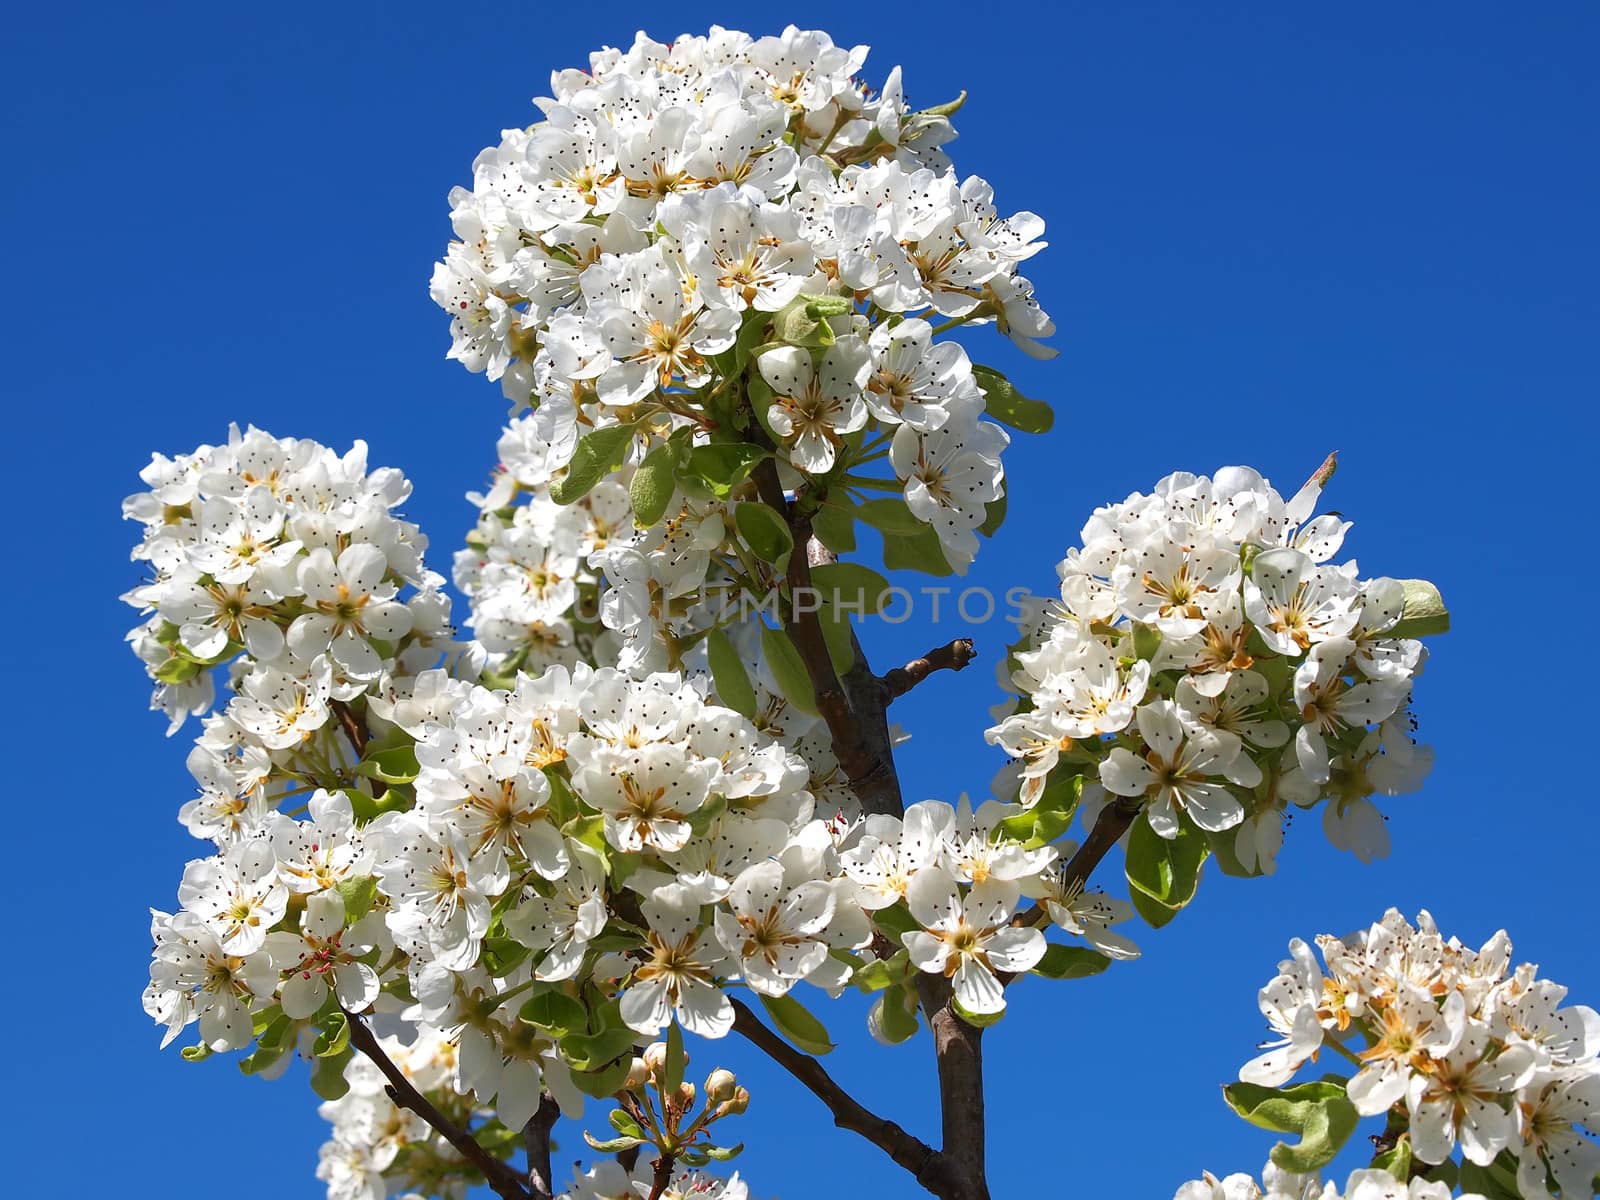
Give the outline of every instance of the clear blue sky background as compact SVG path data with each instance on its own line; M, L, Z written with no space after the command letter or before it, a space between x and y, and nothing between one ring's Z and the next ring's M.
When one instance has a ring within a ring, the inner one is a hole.
M5 461L11 866L0 881L10 937L4 983L7 1178L16 1193L259 1198L319 1195L312 1173L323 1128L302 1085L244 1080L227 1059L184 1065L140 1012L149 904L169 905L191 843L173 817L189 794L182 737L167 742L121 636L134 617L115 597L136 580L117 506L152 448L179 452L245 421L343 446L358 436L417 483L410 513L433 535L441 568L473 515L461 497L489 467L503 408L494 388L445 361L446 325L425 294L430 265L447 238L445 194L502 127L528 122L552 67L582 63L591 47L723 23L774 31L789 17L874 46L870 78L901 62L918 105L971 89L955 151L960 168L995 180L1003 205L1044 214L1053 244L1029 270L1060 327L1061 359L1044 365L983 341L983 355L1058 408L1058 429L1010 451L1011 521L978 563L974 583L1044 587L1089 509L1179 469L1248 461L1291 489L1334 447L1344 454L1332 501L1358 521L1348 545L1368 573L1433 577L1457 619L1418 689L1417 708L1440 765L1424 795L1391 803L1394 859L1368 868L1334 852L1310 820L1293 829L1276 879L1245 882L1208 875L1197 907L1145 942L1146 958L1088 982L1018 987L1011 1016L988 1037L995 1195L1042 1189L1162 1197L1201 1169L1257 1169L1273 1139L1231 1118L1216 1095L1263 1033L1253 998L1291 936L1356 928L1395 903L1475 942L1508 924L1521 956L1600 1003L1600 957L1593 953L1595 835L1590 647L1597 302L1596 62L1600 14L1592 5L1098 5L846 5L813 1L792 7L596 5L21 5L11 11L0 59L8 252ZM721 1048L755 1091L743 1164L757 1194L913 1196L911 1186L867 1144L822 1125L820 1107L731 1041ZM983 791L995 762L980 742L992 693L986 668L928 684L897 713L917 737L904 769L911 798ZM842 1046L828 1064L871 1105L930 1136L935 1127L927 1042L884 1050L865 1042L856 1007L831 1013ZM875 641L884 664L930 639L905 627ZM991 656L1005 639L993 626L976 633Z

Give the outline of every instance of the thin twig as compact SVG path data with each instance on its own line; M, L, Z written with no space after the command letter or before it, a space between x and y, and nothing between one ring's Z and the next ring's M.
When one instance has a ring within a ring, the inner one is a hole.
M1064 867L1062 877L1063 890L1069 893L1084 886L1105 856L1127 831L1141 810L1138 804L1120 799L1102 809L1085 840ZM1014 919L1015 923L1027 926L1040 925L1048 919L1046 908L1037 903ZM1003 983L1014 976L1002 976Z
M878 1116L859 1103L834 1080L816 1059L794 1048L766 1026L743 1002L735 998L732 1002L735 1014L734 1029L764 1052L817 1097L832 1112L835 1126L855 1132L877 1146L937 1195L944 1195L946 1183L943 1162L936 1151L895 1123Z
M344 732L351 742L358 758L364 755L369 738L362 722L357 717L347 702L335 700L330 702L330 708L338 719Z
M507 1163L493 1156L466 1130L454 1123L417 1089L398 1066L389 1058L368 1026L349 1010L343 1010L348 1023L351 1043L379 1068L389 1082L388 1093L393 1102L415 1113L444 1138L484 1175L489 1187L505 1200L532 1200L531 1194L517 1171Z
M887 672L880 678L889 700L900 697L922 682L931 674L940 670L962 671L976 658L975 645L971 639L955 639L943 646L930 650L920 657Z

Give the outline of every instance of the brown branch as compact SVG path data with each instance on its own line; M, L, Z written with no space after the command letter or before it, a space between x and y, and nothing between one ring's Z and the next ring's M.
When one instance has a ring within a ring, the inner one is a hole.
M347 702L335 700L330 702L329 707L338 719L344 732L351 742L359 759L364 755L369 738L363 722L357 717Z
M735 1028L757 1043L829 1106L839 1126L852 1129L884 1148L926 1188L944 1200L988 1200L985 1166L981 1032L957 1017L949 984L942 976L919 976L918 991L935 1036L944 1130L942 1150L937 1153L895 1125L869 1113L839 1088L814 1060L788 1047L736 1001ZM858 640L852 634L853 662L842 678L836 673L817 614L793 604L783 624L807 668L819 713L827 726L835 755L865 813L901 816L905 806L895 766L887 716L889 702L935 668L933 662L913 673L911 663L883 680L874 674ZM773 460L767 459L752 474L763 502L787 518L794 544L785 573L791 597L809 594L812 566L832 559L812 537L811 518L786 500ZM958 650L946 647L954 670Z
M417 1089L398 1066L389 1058L368 1026L349 1010L343 1010L348 1023L351 1043L379 1068L389 1082L387 1092L394 1103L415 1113L450 1143L466 1159L482 1173L491 1189L505 1200L532 1200L532 1196L518 1172L507 1163L493 1156L466 1130L454 1123Z
M931 674L940 670L962 671L976 658L975 644L969 639L956 639L945 645L931 650L920 657L885 673L880 680L889 700L900 697L922 682Z
M818 712L827 726L836 758L866 812L899 815L904 807L894 766L886 716L887 699L880 681L874 676L858 642L853 637L854 661L843 678L836 674L817 612L793 602L784 614L784 627L807 668ZM812 538L811 518L786 500L773 460L767 458L752 472L762 501L787 519L794 543L784 576L792 599L812 593L811 558L815 554L819 564L831 558Z
M858 1102L832 1078L817 1060L791 1046L759 1020L743 1002L735 998L732 1002L735 1014L734 1029L764 1052L804 1086L831 1111L836 1126L856 1133L880 1148L929 1190L942 1197L952 1195L948 1173L938 1152L893 1122L877 1116Z
M1063 890L1068 892L1083 887L1110 849L1120 841L1142 809L1142 805L1126 799L1119 799L1102 809L1087 837L1063 869ZM1037 903L1014 919L1016 924L1034 926L1044 923L1048 918L1047 908L1042 904ZM1001 974L1002 983L1007 982L1015 975Z
M551 1163L551 1130L560 1114L559 1106L551 1093L546 1091L541 1093L539 1107L529 1119L524 1129L524 1139L527 1158L527 1190L534 1200L553 1200L554 1193Z
M915 983L935 1044L942 1113L941 1158L947 1165L955 1186L946 1194L950 1200L990 1200L986 1179L986 1129L982 1058L983 1030L967 1023L954 1010L952 985L942 974L918 973Z
M653 1162L653 1183L647 1200L660 1200L670 1184L673 1170L676 1164L676 1156L669 1153L664 1153Z

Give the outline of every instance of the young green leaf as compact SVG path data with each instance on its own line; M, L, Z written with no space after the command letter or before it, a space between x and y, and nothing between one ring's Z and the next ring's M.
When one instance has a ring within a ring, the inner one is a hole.
M1048 404L1022 395L1001 372L989 367L974 364L973 371L976 382L984 395L988 415L1002 423L1025 433L1040 434L1047 433L1053 424L1053 412Z
M668 442L650 451L635 472L628 488L636 525L642 527L653 526L662 518L675 490L675 470L679 448Z
M817 713L814 688L803 660L788 635L781 629L763 628L761 636L763 656L782 694L798 709L812 715Z
M762 560L783 567L794 545L792 535L785 518L762 502L748 501L739 504L735 510L735 521L744 543Z
M780 1034L800 1049L814 1055L825 1055L835 1047L822 1023L791 995L769 996L762 994L759 999Z
M604 477L619 466L633 437L635 427L631 423L593 430L580 439L564 476L550 485L550 496L558 505L568 505L582 498Z
M753 717L756 710L756 696L744 662L727 634L720 629L713 629L706 637L707 656L717 696L721 703L747 717Z

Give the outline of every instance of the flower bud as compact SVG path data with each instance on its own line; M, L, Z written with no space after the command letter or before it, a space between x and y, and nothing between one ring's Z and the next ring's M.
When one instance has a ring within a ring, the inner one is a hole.
M748 1107L750 1098L748 1090L741 1086L735 1089L731 1097L720 1104L717 1109L717 1117L722 1117L732 1115L738 1115L744 1113Z
M662 1042L656 1042L647 1047L643 1053L642 1060L650 1074L658 1077L665 1068L666 1056L666 1044Z
M708 1103L719 1104L731 1098L737 1089L737 1080L732 1072L719 1067L707 1077L704 1087Z
M624 1086L624 1090L634 1091L642 1087L650 1080L651 1070L644 1058L635 1056L632 1060Z

